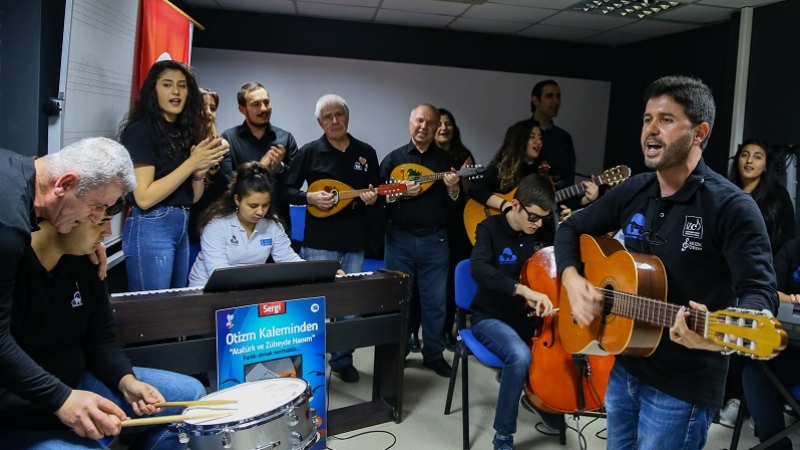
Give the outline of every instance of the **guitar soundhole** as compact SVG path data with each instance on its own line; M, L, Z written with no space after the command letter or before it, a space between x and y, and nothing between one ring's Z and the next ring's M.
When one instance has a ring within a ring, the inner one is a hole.
M606 285L603 291L602 310L602 314L603 318L611 314L614 304L614 286L610 285Z

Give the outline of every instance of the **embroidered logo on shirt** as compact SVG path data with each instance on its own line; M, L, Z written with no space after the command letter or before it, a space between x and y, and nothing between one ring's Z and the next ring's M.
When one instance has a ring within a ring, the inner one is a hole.
M512 264L516 262L517 261L517 257L513 253L511 249L507 247L503 251L501 255L500 255L498 259L500 264Z
M260 245L263 246L269 246L273 244L273 239L271 238L267 238L265 239L261 239L260 241Z
M702 242L690 239L702 239L703 233L702 217L692 216L686 216L683 231L683 236L686 238L681 247L681 251L691 250L702 251Z
M683 236L696 239L702 239L703 231L702 217L692 216L686 216L684 225Z
M792 273L792 277L795 282L800 282L800 267L799 267Z
M79 289L78 283L76 283L76 291L73 296L73 298L71 302L71 305L73 308L82 306L82 297L80 292Z
M362 167L360 163L359 162L355 162L354 165L354 170L359 171L363 170L362 169Z
M644 215L640 213L636 213L631 219L629 223L625 228L624 234L626 239L639 240L643 240L642 234L642 230L644 226L645 220Z
M238 240L235 235L232 235L230 242L234 245L238 245Z

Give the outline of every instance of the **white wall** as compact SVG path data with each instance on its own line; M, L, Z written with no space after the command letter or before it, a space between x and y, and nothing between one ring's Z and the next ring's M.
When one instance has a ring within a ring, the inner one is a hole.
M465 144L474 154L478 163L486 165L500 146L507 127L519 120L530 117L529 107L530 91L535 83L547 78L555 78L562 90L562 109L555 123L572 134L577 154L577 173L601 173L605 141L610 89L610 82L412 64L198 48L193 48L192 62L201 86L215 90L221 97L217 114L219 131L239 124L244 120L236 105L236 93L243 82L258 81L268 88L273 105L272 123L293 133L300 146L321 136L322 132L314 117L314 108L318 98L329 93L341 95L348 103L351 113L349 131L355 137L371 144L378 151L379 161L392 150L409 142L408 121L412 108L423 101L450 110L457 120Z

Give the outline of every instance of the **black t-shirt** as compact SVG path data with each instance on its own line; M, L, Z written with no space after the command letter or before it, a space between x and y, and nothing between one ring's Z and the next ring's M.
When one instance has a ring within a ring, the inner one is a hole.
M501 320L514 328L525 342L529 342L540 319L533 317L529 317L525 299L512 293L515 285L520 279L520 274L526 261L540 248L552 245L554 236L553 221L547 221L533 234L529 235L523 232L514 230L509 224L505 213L491 216L479 224L476 231L476 242L470 258L471 273L479 288L470 307L473 313L472 324L491 318Z
M120 141L129 152L134 164L153 166L155 170L154 181L162 178L170 174L189 158L189 149L183 149L183 145L180 140L180 133L175 124L167 122L167 131L170 135L167 139L161 138L157 133L155 127L149 122L141 120L130 124L125 128ZM192 205L194 193L191 184L191 177L187 178L178 188L153 207L164 206L181 206L188 207ZM130 193L129 200L135 203L134 195Z
M284 181L284 190L287 202L296 205L307 204L306 193L300 190L304 182L311 184L322 179L332 179L346 184L355 190L368 188L371 183L376 188L381 182L377 154L373 147L348 135L351 143L344 152L332 147L325 136L302 147L289 172ZM310 248L344 252L364 251L366 241L366 208L379 207L379 205L367 206L357 197L346 208L328 217L318 219L306 211L303 245Z

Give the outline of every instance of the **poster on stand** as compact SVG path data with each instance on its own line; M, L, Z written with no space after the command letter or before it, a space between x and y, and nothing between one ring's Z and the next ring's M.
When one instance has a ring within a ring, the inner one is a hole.
M327 426L326 408L325 309L325 297L319 297L267 302L216 311L217 364L217 386L221 390L243 383L285 377L301 379L307 381L312 397L310 407L315 409L317 414L317 426L321 439L311 450L324 449Z

